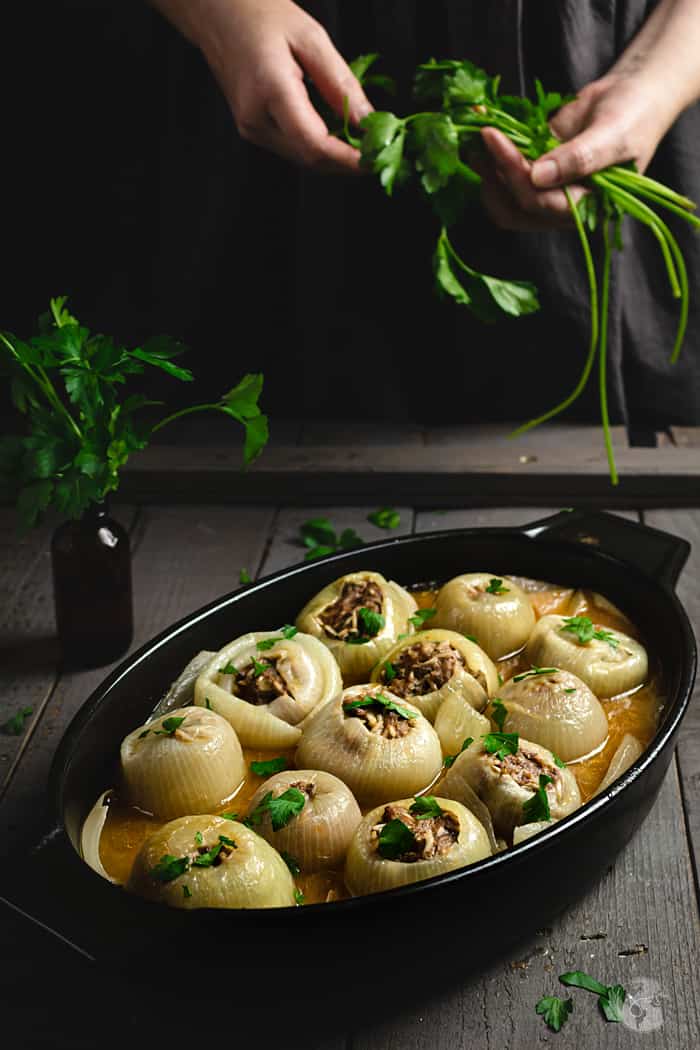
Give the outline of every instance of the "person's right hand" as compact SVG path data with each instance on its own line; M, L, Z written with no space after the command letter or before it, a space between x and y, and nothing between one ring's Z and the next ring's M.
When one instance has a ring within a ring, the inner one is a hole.
M227 99L241 137L291 160L320 171L351 172L359 171L359 151L329 133L321 117L312 104L303 80L305 73L336 114L343 115L343 97L347 96L350 121L354 124L373 109L359 83L321 25L290 0L198 0L155 0L156 5L201 48Z

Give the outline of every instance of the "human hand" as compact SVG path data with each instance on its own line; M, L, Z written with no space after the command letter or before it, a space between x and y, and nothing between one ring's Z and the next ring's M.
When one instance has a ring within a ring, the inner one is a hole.
M290 0L201 0L193 5L190 0L155 0L156 5L183 29L202 50L227 99L241 137L291 160L319 171L346 173L359 171L359 151L329 133L325 123L312 104L304 83L305 73L331 108L342 116L344 96L348 99L349 120L356 125L372 108L359 83L321 25Z
M562 187L567 186L575 204L586 191L580 180L610 165L633 160L640 171L644 171L661 139L677 114L659 105L659 93L642 77L611 73L583 88L576 99L563 107L549 123L554 133L563 143L533 163L526 159L506 136L494 128L486 128L481 132L487 155L479 167L482 178L482 198L487 211L496 225L508 229L526 231L568 228L572 221L568 201Z

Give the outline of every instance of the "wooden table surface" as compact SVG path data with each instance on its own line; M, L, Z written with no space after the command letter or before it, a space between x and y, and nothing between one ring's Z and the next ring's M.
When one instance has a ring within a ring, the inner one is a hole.
M378 993L381 1009L367 1010L355 1003L349 1017L330 1018L309 1029L301 1018L291 1019L283 1046L317 1050L452 1050L458 1048L530 1050L543 1044L587 1050L640 1046L656 1050L695 1050L700 1044L700 940L697 875L700 858L700 704L696 696L682 727L677 751L653 810L640 831L588 895L573 902L563 916L475 975L450 974L444 990L423 994L419 966L411 989L398 995ZM120 502L114 511L132 535L136 647L180 617L237 586L241 567L257 579L303 559L298 526L309 517L324 515L340 528L353 527L367 542L387 535L367 521L367 512L394 501L381 483L372 491L365 477L362 506L352 485L347 499L319 505L304 483L303 465L291 463L282 501L269 497L256 504L225 498L203 502L182 477L171 449L171 466L152 475L139 503ZM235 1036L235 989L198 987L195 971L174 975L172 999L122 987L52 933L37 926L4 901L2 916L0 1000L3 1032L15 1036L7 1046L71 1048L126 1045L156 1031L160 1048L171 1040L236 1038L236 1045L266 1047L266 1018L242 1040ZM0 724L21 707L33 708L22 736L0 735L0 852L4 866L21 864L23 847L46 825L46 775L63 729L109 669L67 673L61 670L55 638L48 547L52 522L18 540L10 508L0 508ZM610 490L597 463L597 483L588 482L586 502L625 508L619 512L690 540L693 551L677 588L696 629L700 622L700 513L697 487L675 488L668 507L659 496L654 456L661 455L661 476L672 451L684 455L686 476L691 478L695 436L686 441L661 439L659 447L635 450L648 455L644 472L651 490L641 493L636 510ZM429 487L433 508L419 489L399 509L402 523L392 536L465 526L521 524L562 505L555 486L539 505L508 506L508 488L478 496L478 472L465 472L461 484L470 496L454 501L454 487ZM558 973L582 969L607 983L621 983L637 1001L624 1024L607 1024L584 991L575 993L575 1012L563 1032L552 1034L534 1011L540 996L559 994ZM395 449L394 461L408 454L404 437L372 429L375 445ZM391 971L390 939L386 959L370 960L382 987ZM546 460L555 442L550 431L541 447L532 441L525 453ZM468 459L475 442L453 435L452 452ZM303 945L295 945L285 968L303 972ZM343 492L343 471L336 456L334 491ZM215 451L201 448L190 455L217 463ZM354 431L346 435L345 462L352 462ZM565 463L566 428L556 454ZM352 986L339 958L329 961ZM154 945L155 968L168 970ZM571 441L581 460L581 431ZM567 879L565 870L548 876Z

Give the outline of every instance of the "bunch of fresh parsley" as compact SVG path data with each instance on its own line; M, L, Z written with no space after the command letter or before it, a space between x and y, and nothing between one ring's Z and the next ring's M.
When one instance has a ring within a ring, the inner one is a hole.
M468 207L479 203L480 177L471 165L472 151L480 149L480 129L493 126L507 136L527 159L533 161L559 144L549 126L549 118L573 97L545 91L537 80L535 100L500 93L498 76L491 76L469 61L431 60L416 67L413 88L418 110L402 118L389 111L374 111L360 121L361 138L351 135L345 115L344 138L361 150L363 167L376 174L389 197L396 186L414 181L440 222L433 263L438 290L485 321L530 314L539 308L536 288L529 282L506 280L477 272L460 255L447 231L459 223ZM600 410L612 483L617 483L607 404L607 320L612 249L622 247L621 220L626 214L646 225L659 243L673 296L680 300L680 318L670 361L676 361L684 338L688 315L688 280L684 259L676 239L658 211L666 209L698 230L700 221L692 212L696 204L663 184L639 173L633 163L608 167L585 180L590 192L575 206L569 192L565 190L581 244L586 267L591 316L589 348L578 383L572 392L555 407L517 428L516 435L566 410L582 394L598 355ZM604 246L600 290L588 236L598 228L602 230ZM350 66L361 83L370 84L368 73L378 56L372 53L355 59Z
M21 524L29 529L50 506L69 518L77 518L92 502L98 502L119 487L120 471L134 451L144 449L156 431L184 415L211 410L222 412L245 427L244 462L249 464L265 446L268 435L267 419L258 406L263 383L262 374L248 374L217 402L193 405L167 415L154 422L147 422L142 410L162 404L125 388L128 381L154 366L179 381L192 382L192 373L173 362L186 348L168 337L157 337L134 349L126 348L107 335L90 333L66 308L66 297L50 299L50 310L39 318L37 334L25 341L7 332L0 332L0 373L9 377L13 405L24 420L24 434L0 438L0 483L4 495L15 497Z

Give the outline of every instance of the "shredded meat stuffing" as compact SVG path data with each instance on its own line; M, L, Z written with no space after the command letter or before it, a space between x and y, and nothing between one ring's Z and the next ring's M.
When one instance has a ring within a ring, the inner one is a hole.
M393 664L396 675L390 682L391 691L402 698L414 695L423 695L440 689L455 673L458 668L464 667L465 661L461 653L448 642L424 642L418 642L403 650Z
M421 860L445 855L457 840L459 833L459 825L457 820L451 813L443 812L439 817L416 818L405 808L391 803L385 807L381 822L373 826L370 832L370 839L376 847L382 829L390 820L399 819L412 832L416 841L416 847L400 855L395 859L402 862L412 863Z
M555 779L556 775L536 753L521 749L516 755L507 754L503 759L496 759L502 773L508 775L520 786L534 791L539 787L539 774L546 773Z
M255 705L269 704L279 696L288 695L288 686L276 668L276 658L271 657L257 662L266 666L263 674L257 674L255 666L252 662L235 676L234 683L235 694L245 701Z
M348 581L344 584L340 596L320 614L319 619L327 635L345 640L350 637L360 637L364 632L358 627L358 613L360 608L365 608L382 615L383 602L381 589L374 581L368 580L361 582Z
M414 719L405 719L397 712L392 710L388 711L380 707L374 709L369 703L367 707L354 708L345 711L347 717L356 717L362 720L369 732L391 739L402 737L408 734L414 723Z

